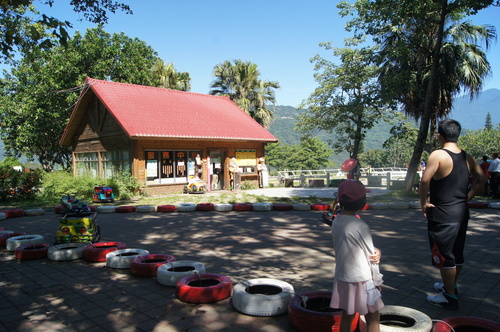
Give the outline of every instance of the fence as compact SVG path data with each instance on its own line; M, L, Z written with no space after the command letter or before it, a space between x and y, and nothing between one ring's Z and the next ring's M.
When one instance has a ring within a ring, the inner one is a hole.
M327 169L323 170L292 170L278 171L278 176L270 177L271 181L276 181L281 185L285 185L285 187L323 187L327 186L334 187L338 186L341 180L346 178L347 173L339 169ZM360 180L366 185L372 187L385 187L389 189L403 189L407 168L390 167L388 168L362 168Z

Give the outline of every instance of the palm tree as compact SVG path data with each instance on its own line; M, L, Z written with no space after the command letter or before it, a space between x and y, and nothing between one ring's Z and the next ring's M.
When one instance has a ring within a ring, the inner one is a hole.
M215 78L211 85L209 94L216 95L227 96L239 106L243 110L263 126L267 127L273 119L273 112L267 108L267 104L275 104L275 98L273 89L280 88L279 83L274 81L263 81L259 79L260 73L256 64L240 60L233 60L233 62L227 60L214 67L213 75Z
M190 80L190 76L188 72L177 72L173 64L174 63L170 63L166 64L162 59L158 58L152 69L157 82L154 86L183 91L189 91L191 88Z

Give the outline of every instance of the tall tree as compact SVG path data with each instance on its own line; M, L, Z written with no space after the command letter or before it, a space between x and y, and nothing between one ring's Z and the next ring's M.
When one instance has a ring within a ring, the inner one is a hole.
M0 132L6 148L17 157L24 155L31 159L38 159L46 170L51 170L56 163L66 168L70 167L71 154L68 148L59 146L59 141L86 77L146 85L152 85L154 79L152 68L157 58L153 49L140 40L127 37L123 33L110 35L100 28L87 29L85 36L76 33L74 38L70 39L66 48L60 46L47 50L37 48L24 55L5 77L0 92L0 112L2 120Z
M229 97L234 102L242 109L264 127L268 127L273 118L273 112L268 107L269 104L275 104L275 99L274 90L280 87L278 82L273 81L261 80L259 71L257 65L248 61L236 60L227 61L215 66L213 73L215 78L211 85L209 93L212 95L220 95Z
M446 115L451 108L454 95L463 90L468 90L472 99L480 90L483 80L489 71L489 65L478 43L484 41L486 48L495 36L494 28L486 26L474 26L466 22L460 23L459 20L466 15L470 15L492 4L492 0L427 0L416 2L409 0L359 0L352 6L347 2L342 3L343 14L348 14L353 7L357 10L358 16L349 23L349 27L355 29L356 33L371 35L376 43L381 45L380 60L385 74L381 75L381 82L386 98L398 100L402 105L404 112L418 120L420 124L417 139L410 163L405 185L406 190L411 190L414 176L417 170L424 148L431 122Z
M49 49L55 46L57 41L65 46L69 37L67 29L72 27L71 22L58 19L39 12L34 5L34 0L11 0L9 1L0 1L0 60L4 60L8 59L18 50L26 47L37 46L45 49ZM108 17L108 13L114 13L118 10L122 10L129 14L133 13L128 6L112 0L72 0L70 4L75 12L83 14L84 18L93 23L107 23ZM52 6L56 0L41 0L41 4ZM51 38L55 35L56 39Z
M177 90L185 91L189 91L191 88L191 80L190 76L188 72L178 72L175 68L173 63L166 64L162 59L158 58L153 68L153 72L155 77L155 81L156 81L154 86Z
M492 115L488 112L486 117L485 124L484 128L487 130L491 130L493 127L491 116Z
M317 55L312 60L315 64L315 78L319 85L306 101L298 107L307 110L298 118L297 127L301 133L312 133L318 129L336 133L336 139L332 143L334 151L338 153L348 151L351 157L357 159L362 147L362 143L368 130L372 128L382 118L386 109L379 96L380 89L377 80L379 69L373 64L374 48L333 48L330 42L321 44L326 50L332 50L334 56L339 58L340 64L324 59Z

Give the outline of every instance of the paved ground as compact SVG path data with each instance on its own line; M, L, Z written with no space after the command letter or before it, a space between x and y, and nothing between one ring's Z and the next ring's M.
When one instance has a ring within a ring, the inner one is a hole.
M229 299L212 304L187 304L176 299L174 288L162 286L153 278L142 278L131 275L129 271L106 268L105 263L92 263L82 260L66 262L56 262L45 259L30 261L18 260L4 248L0 252L0 331L255 331L295 331L290 327L286 314L275 317L250 317L233 310ZM234 284L249 279L264 277L279 279L290 283L297 293L330 289L335 261L328 226L322 223L319 211L304 211L232 212L214 212L98 214L104 241L124 241L129 248L144 248L152 253L173 255L179 260L195 260L204 263L208 272L229 276ZM383 254L381 269L384 276L383 298L385 303L413 308L435 319L453 316L471 316L500 321L500 209L473 210L466 250L467 260L460 284L460 310L449 311L432 306L426 302L426 295L433 293L432 285L439 273L429 266L429 254L426 236L426 224L419 210L365 210L362 215L372 228L375 245L381 249ZM42 235L51 243L60 217L48 211L44 216L14 218L0 221L0 228Z

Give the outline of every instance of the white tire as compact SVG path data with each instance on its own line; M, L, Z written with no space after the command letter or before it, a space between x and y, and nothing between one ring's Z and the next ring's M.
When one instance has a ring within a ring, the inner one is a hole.
M432 330L432 322L430 317L423 313L414 309L400 306L391 305L387 305L380 310L380 332L428 332ZM362 332L366 332L367 330L365 317L360 315L359 324L359 330Z
M43 236L41 235L22 235L18 236L12 237L6 240L6 249L9 251L15 251L18 247L26 245L31 245L44 243L45 241Z
M155 206L147 205L143 205L141 206L137 206L136 211L139 212L145 213L150 212L155 212L156 210Z
M389 203L388 204L388 209L395 210L400 210L407 209L409 208L409 204L408 202L394 201Z
M28 209L24 211L24 215L27 216L34 216L43 215L45 214L45 210L40 208L35 208L37 209Z
M116 209L116 206L112 205L107 205L105 206L99 206L96 208L96 212L99 213L103 214L108 213L114 213Z
M291 206L293 206L293 210L300 211L308 211L312 208L310 208L310 204L300 203L296 203Z
M84 254L84 249L87 243L65 243L63 244L59 244L52 246L48 247L47 257L49 260L56 261L68 261L73 260L82 259Z
M14 233L14 231L6 230L0 230L0 234L10 234Z
M420 209L421 207L420 202L410 202L409 204L409 208L412 209Z
M175 287L178 281L183 278L195 274L201 274L206 272L204 264L199 262L191 261L175 261L173 262L167 263L160 266L157 271L157 282L163 285Z
M121 249L107 253L106 256L106 266L110 268L122 269L126 268L130 268L131 262L133 259L140 255L148 255L150 251L143 249L128 248L126 249Z
M5 220L6 218L6 214L2 212L0 212L0 220Z
M192 203L182 203L178 205L177 206L177 211L182 212L191 212L196 210L196 205Z
M232 305L238 311L245 314L253 316L274 316L283 314L287 312L288 305L291 299L294 295L294 289L290 284L280 280L264 278L253 279L242 282L236 285L233 290Z
M500 209L500 202L493 202L489 203L489 208L496 209Z
M226 204L214 204L214 210L217 211L223 212L232 211L233 209L233 205L228 203L224 203Z
M271 211L273 208L273 204L271 203L266 203L262 202L264 203L253 203L253 210L256 211Z
M383 210L388 209L388 203L370 203L369 205L370 209L375 210Z

